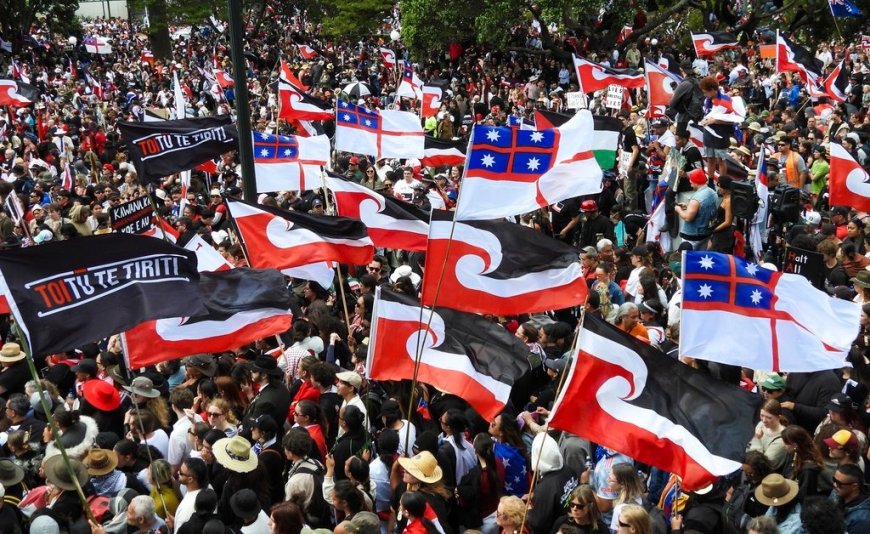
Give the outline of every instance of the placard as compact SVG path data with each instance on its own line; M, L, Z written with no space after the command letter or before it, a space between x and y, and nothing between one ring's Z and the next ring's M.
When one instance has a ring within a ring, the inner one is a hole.
M152 228L152 216L153 212L150 200L146 197L141 197L110 208L109 212L112 223L112 228L118 233L140 234Z
M621 86L612 84L608 86L605 102L605 107L611 109L622 109L623 97L625 88Z
M820 253L792 247L786 247L785 255L782 272L789 273L798 274L808 279L817 289L824 289L823 276L823 257Z
M586 109L588 105L586 97L582 92L577 91L575 92L566 92L566 101L568 109Z

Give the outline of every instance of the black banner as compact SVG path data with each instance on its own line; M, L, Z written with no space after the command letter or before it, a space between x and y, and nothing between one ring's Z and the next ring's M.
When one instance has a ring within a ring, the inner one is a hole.
M789 273L798 274L807 278L817 289L824 290L824 281L823 258L821 253L792 247L786 247L786 249L782 272Z
M153 210L150 201L148 197L141 197L111 208L109 212L113 230L117 232L132 234L140 234L152 228L152 220Z
M0 287L7 295L13 313L28 340L32 352L37 355L46 355L69 350L130 328L146 320L198 315L206 312L199 290L199 277L195 253L151 237L116 233L78 239L7 251L0 255Z
M129 151L130 156L143 180L147 182L154 181L174 173L192 169L203 162L217 157L226 152L237 149L238 131L229 116L222 116L152 122L119 122L118 125Z

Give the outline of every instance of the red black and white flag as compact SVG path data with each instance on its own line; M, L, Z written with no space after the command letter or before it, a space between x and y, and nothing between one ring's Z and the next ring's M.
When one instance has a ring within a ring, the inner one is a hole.
M870 176L841 144L831 142L830 147L830 174L829 178L830 200L830 206L849 206L859 211L870 211Z
M279 270L327 261L355 264L364 264L370 261L374 254L374 247L365 225L360 220L343 217L310 214L257 205L233 199L227 199L227 208L234 220L247 251L250 265L256 268L274 268Z
M315 49L309 45L302 43L296 43L296 46L300 54L304 59L309 60L314 58L319 55Z
M413 378L416 357L420 346L418 380L464 399L483 417L488 420L498 415L509 399L512 386L528 369L528 350L524 343L498 324L479 315L438 307L434 311L424 307L422 315L419 301L411 296L398 293L379 287L376 291L371 327L367 374L373 380L400 380Z
M311 88L303 84L293 72L283 59L281 61L281 68L279 76L280 81L291 84L296 88L302 91L307 91Z
M330 120L334 119L334 109L328 102L312 96L290 83L279 80L278 90L279 117L289 121L307 120L311 121Z
M421 117L425 117L436 116L440 109L442 102L443 87L441 85L433 84L424 84L422 88L422 98Z
M338 215L361 220L367 228L370 237L375 247L413 251L425 251L429 232L429 214L411 203L388 197L336 174L328 173L327 184L335 199Z
M286 331L291 327L293 315L289 310L290 297L283 274L275 270L261 270L241 268L200 274L199 291L208 313L193 317L181 317L148 321L128 330L125 334L129 363L132 368L149 366L157 363L198 353L215 353L238 348L254 341L272 336Z
M849 84L849 78L844 67L844 59L834 69L826 79L823 84L824 94L834 102L845 102L848 96L847 92Z
M429 136L425 136L424 141L424 155L420 160L421 165L425 167L432 167L453 166L464 165L466 158L466 152L468 144L467 140L444 140Z
M13 80L4 79L0 79L0 106L19 107L23 107L32 104L32 101L24 96L19 91L19 83Z
M575 55L573 57L576 75L582 92L587 93L604 90L610 85L618 85L627 88L636 89L644 86L645 81L644 74L634 69L615 69L591 62Z
M213 74L215 79L217 83L221 89L226 89L234 85L234 81L231 75L222 69L215 69Z
M812 86L818 85L822 70L822 62L818 59L809 51L805 48L795 43L777 31L776 56L776 66L777 72L797 72L805 83Z
M549 422L551 427L567 431L648 464L682 477L685 490L701 489L719 477L740 469L746 446L754 431L753 419L760 403L759 397L734 385L730 385L681 363L591 314L586 314L577 348L563 387L556 400ZM577 406L584 406L584 417L577 418Z
M422 290L422 302L429 306L434 301L443 306L469 312L499 315L510 315L568 308L583 303L587 293L587 285L582 275L578 252L575 248L560 241L544 236L529 228L502 220L470 220L453 222L453 212L433 210L431 219Z
M21 326L33 355L46 355L65 351L128 329L146 320L206 313L198 288L199 276L195 254L160 240L124 233L115 233L73 241L63 241L4 252L0 257L0 293L6 295L17 323Z
M382 61L389 69L395 69L397 63L395 51L380 46L379 51Z
M692 33L691 35L696 55L698 58L709 57L723 50L734 49L739 46L738 40L734 34L727 32L708 32L704 33Z

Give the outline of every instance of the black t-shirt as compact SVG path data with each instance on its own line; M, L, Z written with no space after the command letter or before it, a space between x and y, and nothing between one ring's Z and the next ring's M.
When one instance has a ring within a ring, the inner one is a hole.
M621 133L621 146L624 151L628 152L632 151L633 147L637 146L639 147L637 136L632 126L627 126Z
M14 393L23 393L25 384L30 378L30 374L26 362L22 360L13 364L9 367L0 372L0 386L6 387L3 396L7 397Z
M550 207L551 217L554 234L558 234L561 230L567 226L569 222L579 215L579 199L573 198L560 202L555 205Z

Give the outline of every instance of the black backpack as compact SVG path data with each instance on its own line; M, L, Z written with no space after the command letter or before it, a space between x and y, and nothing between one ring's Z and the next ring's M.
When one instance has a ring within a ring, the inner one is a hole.
M331 508L324 497L322 487L325 474L325 467L317 461L318 469L313 469L303 466L296 470L294 474L309 474L313 476L314 480L314 491L309 505L305 508L304 513L305 521L312 529L323 528L332 529L332 515Z
M671 532L670 523L669 519L661 508L645 499L644 498L642 505L647 512L651 520L652 534L667 534Z

